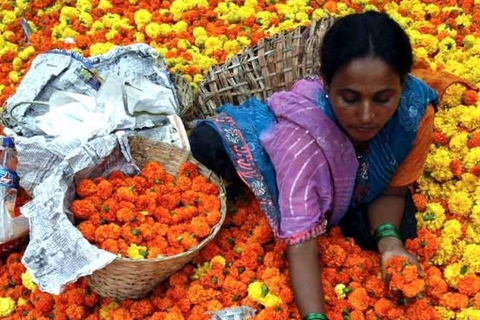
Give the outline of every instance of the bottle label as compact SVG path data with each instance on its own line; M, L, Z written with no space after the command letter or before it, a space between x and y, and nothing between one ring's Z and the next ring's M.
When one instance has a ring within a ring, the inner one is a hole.
M19 178L16 172L3 168L4 169L0 169L0 186L2 186L12 188L18 188Z

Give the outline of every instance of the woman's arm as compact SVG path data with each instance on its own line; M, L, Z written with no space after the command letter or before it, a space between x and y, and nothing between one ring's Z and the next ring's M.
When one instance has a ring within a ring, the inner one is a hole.
M297 245L291 245L287 248L289 263L291 287L292 287L300 314L302 318L311 313L321 313L325 314L325 306L324 295L321 280L321 271L318 259L318 250L317 237Z
M377 229L381 225L387 223L393 224L399 229L404 214L405 202L405 197L407 190L406 186L402 188L389 188L383 194L370 204L368 213L372 232ZM382 258L382 266L391 256L403 256L419 267L419 271L421 272L418 262L415 257L406 251L401 240L391 236L388 236L381 239L377 244L379 252Z

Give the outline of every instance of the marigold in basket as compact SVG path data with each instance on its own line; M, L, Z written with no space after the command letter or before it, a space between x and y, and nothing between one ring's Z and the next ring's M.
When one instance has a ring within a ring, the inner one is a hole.
M194 247L210 234L211 228L219 222L221 216L220 211L221 203L218 197L219 191L217 185L210 182L198 172L198 168L192 163L186 163L181 166L178 177L169 174L160 163L154 161L146 164L140 176L128 176L119 171L112 172L107 179L103 177L81 180L76 189L78 197L71 205L71 210L77 222L77 227L86 239L100 248L115 254L133 259L152 259L164 256L170 256L182 253Z

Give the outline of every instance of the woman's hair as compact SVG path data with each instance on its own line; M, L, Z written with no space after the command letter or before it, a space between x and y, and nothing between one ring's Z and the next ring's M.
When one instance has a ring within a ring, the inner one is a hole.
M327 32L323 40L320 52L320 72L327 85L329 85L338 69L348 64L353 60L357 58L372 57L381 59L391 67L399 76L402 83L403 83L407 75L411 70L413 63L413 55L409 37L399 24L392 19L386 14L373 11L369 11L362 14L354 14L346 16L338 20L334 24Z

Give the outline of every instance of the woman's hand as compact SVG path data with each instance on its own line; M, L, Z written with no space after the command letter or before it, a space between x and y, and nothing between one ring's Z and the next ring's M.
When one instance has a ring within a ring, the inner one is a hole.
M398 256L404 257L413 264L417 266L420 278L424 276L423 270L421 269L420 265L415 257L407 251L405 249L401 241L394 237L385 237L379 241L378 245L378 249L381 255L381 259L382 273L384 281L388 284L389 280L390 280L387 276L385 270L385 264L391 257Z

